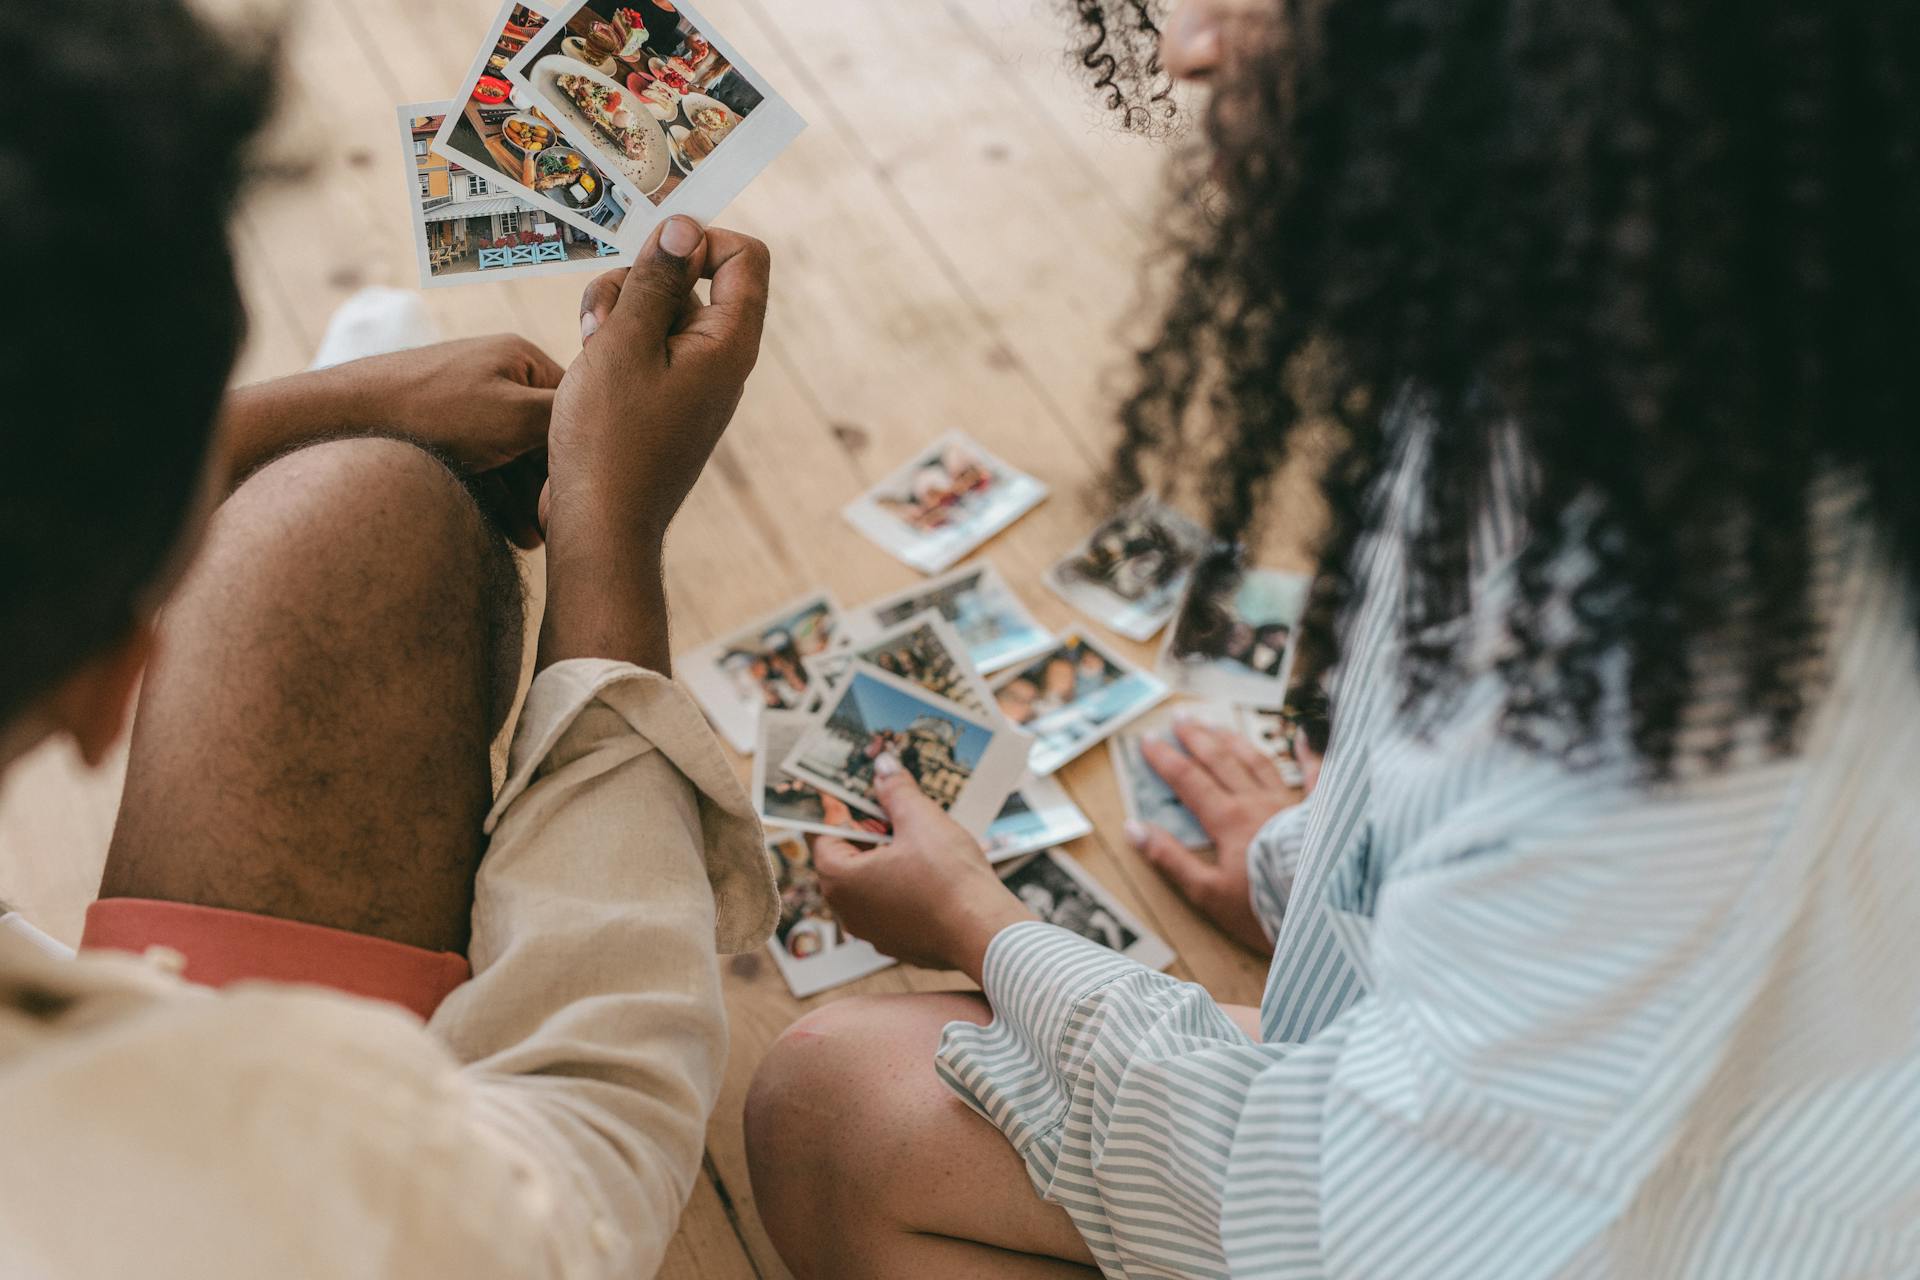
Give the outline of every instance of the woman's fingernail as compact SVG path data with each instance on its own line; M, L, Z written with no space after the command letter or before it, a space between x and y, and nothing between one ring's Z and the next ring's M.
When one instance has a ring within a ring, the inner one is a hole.
M660 246L665 253L680 258L689 258L701 244L704 235L697 223L686 217L676 216L668 221L661 234Z
M883 778L889 778L903 773L904 769L900 762L891 752L880 754L875 760L874 764L876 775Z
M600 321L596 314L590 311L581 315L581 336L583 344L595 334L600 326Z
M1123 827L1123 833L1128 843L1137 849L1145 846L1148 838L1148 831L1144 824L1135 820L1128 820Z

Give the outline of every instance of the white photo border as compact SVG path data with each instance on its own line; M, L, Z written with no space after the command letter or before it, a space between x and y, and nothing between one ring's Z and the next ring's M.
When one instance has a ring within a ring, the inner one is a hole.
M915 452L899 466L842 509L843 518L869 540L910 567L929 575L943 575L1052 496L1050 487L1036 476L1011 465L963 430L951 430ZM1025 494L991 520L967 524L968 537L945 549L929 549L941 536L919 533L880 506L875 495L883 491L896 490L930 459L937 459L955 444L961 444L1006 478L1010 486L1027 486Z
M845 614L830 591L816 590L797 596L784 605L676 658L678 678L697 700L716 729L743 756L754 752L758 734L759 707L743 705L718 665L717 656L736 641L766 630L768 626L824 602L833 620L833 630L836 637L844 625Z
M761 94L762 100L725 138L710 160L699 165L660 206L643 193L628 212L615 245L630 253L642 246L658 224L680 214L706 224L713 220L806 129L806 121L738 51L732 43L689 0L676 0L675 9ZM506 65L506 79L517 87L523 87L552 117L563 113L534 84L527 71L548 41L532 41ZM548 27L562 30L577 13L602 0L567 0L555 7ZM596 141L584 140L581 149L603 167L619 167Z
M881 954L868 943L853 937L840 927L846 941L829 952L806 958L794 957L787 952L777 933L768 942L767 946L777 968L795 998L806 998L896 966L899 961ZM789 832L769 835L766 842L769 858L781 858L777 847L786 840L803 838Z

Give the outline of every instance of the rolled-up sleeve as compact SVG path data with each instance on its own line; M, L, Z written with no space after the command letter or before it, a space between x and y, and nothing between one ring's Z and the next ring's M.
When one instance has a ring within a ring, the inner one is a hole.
M659 1262L698 1174L707 1119L716 1101L728 1044L716 951L741 951L764 942L778 911L760 824L705 721L683 692L662 676L625 664L579 660L556 665L537 677L516 734L507 781L489 821L492 840L477 877L471 956L475 977L446 1000L429 1025L462 1062L472 1113L490 1138L511 1154L547 1219L564 1274L649 1275Z
M997 1015L991 1024L953 1023L945 1029L936 1069L956 1094L1003 1132L1024 1160L1040 1194L1067 1210L1105 1272L1115 1275L1227 1276L1220 1220L1229 1160L1243 1100L1262 1070L1281 1056L1280 1049L1253 1044L1202 988L1147 968L1057 927L1029 923L1003 930L988 950L983 987Z

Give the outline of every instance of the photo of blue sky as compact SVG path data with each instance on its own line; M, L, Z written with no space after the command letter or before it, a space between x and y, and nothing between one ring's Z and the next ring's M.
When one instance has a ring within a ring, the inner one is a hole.
M955 759L969 770L977 766L991 741L991 733L975 724L940 713L920 698L882 683L864 671L856 674L830 719L830 727L850 737L861 738L880 730L904 731L922 716L934 715L953 724L958 731L954 752Z

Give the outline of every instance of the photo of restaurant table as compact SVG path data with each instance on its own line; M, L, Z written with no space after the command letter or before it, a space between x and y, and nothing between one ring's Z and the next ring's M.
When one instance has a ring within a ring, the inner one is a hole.
M420 215L426 227L426 264L433 278L548 262L582 261L612 255L616 250L583 231L560 222L511 195L494 190L484 176L470 172L432 149L432 141L443 121L442 115L423 115L410 118L411 139Z
M474 162L481 162L527 190L537 192L574 215L606 230L607 239L616 239L632 200L581 152L575 140L560 131L503 77L506 64L547 24L548 18L521 4L507 12L494 36L494 47L479 75L468 86L445 144Z
M594 0L578 9L564 24L550 24L533 38L540 47L529 69L536 89L565 99L592 128L594 143L612 155L641 161L654 140L664 136L669 165L659 185L639 184L654 206L663 205L692 173L717 152L725 140L764 101L763 95L676 6L663 0L638 0L636 5L618 6ZM579 65L555 64L551 78L539 74L540 64L551 57ZM593 73L589 76L577 74L581 66Z

